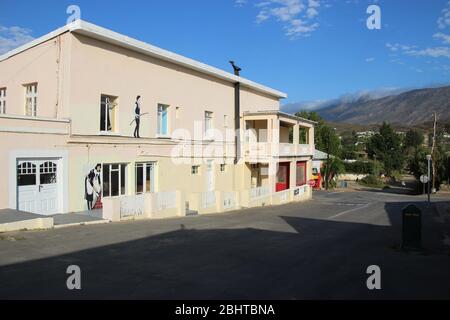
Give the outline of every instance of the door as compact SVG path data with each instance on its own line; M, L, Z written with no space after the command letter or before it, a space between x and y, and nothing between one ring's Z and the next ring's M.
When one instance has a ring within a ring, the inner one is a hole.
M206 179L206 183L207 191L214 191L214 175L213 160L208 160L207 162Z
M44 160L26 159L28 160L19 160L17 164L17 206L18 210L40 214L49 215L58 213L58 160L54 159Z

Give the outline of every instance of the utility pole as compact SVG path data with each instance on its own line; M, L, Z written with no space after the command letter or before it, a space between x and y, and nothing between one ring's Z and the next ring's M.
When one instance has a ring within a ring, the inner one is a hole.
M435 112L434 114L434 118L433 137L432 148L431 152L432 160L432 191L435 192L435 163L436 157L435 153L436 149L436 134L437 116Z
M431 183L430 174L430 165L432 158L431 154L426 156L428 167L428 173L427 192L428 204L430 204L430 181Z
M331 132L331 128L328 133L327 151L327 163L325 175L325 186L326 190L329 190L329 183L330 165L330 148Z

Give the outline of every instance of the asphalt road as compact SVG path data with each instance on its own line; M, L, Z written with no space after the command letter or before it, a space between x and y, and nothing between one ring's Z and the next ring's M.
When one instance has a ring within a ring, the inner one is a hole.
M314 200L306 202L273 207L254 208L230 213L204 216L116 223L41 231L0 234L0 298L77 299L81 298L204 299L406 299L450 298L450 256L443 245L441 237L442 225L433 219L434 211L426 208L423 197L367 192L320 192L314 194ZM423 252L405 252L400 250L401 238L401 210L406 204L415 202L424 209ZM68 290L66 286L66 270L69 265L78 265L81 270L81 290ZM381 290L368 290L366 268L371 265L378 265L381 269Z

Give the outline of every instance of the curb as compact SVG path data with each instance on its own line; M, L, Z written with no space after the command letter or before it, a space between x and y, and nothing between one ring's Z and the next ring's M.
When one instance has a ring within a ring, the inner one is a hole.
M89 225L106 224L112 222L108 220L99 220L97 221L79 222L74 223L62 224L58 225L54 225L53 228L56 229L64 228L76 226Z

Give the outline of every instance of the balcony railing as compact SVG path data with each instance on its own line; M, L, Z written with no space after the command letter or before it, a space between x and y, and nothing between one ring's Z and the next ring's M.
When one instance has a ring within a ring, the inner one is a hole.
M278 143L260 142L245 142L244 145L244 156L250 159L257 159L266 158L274 156L284 157L287 156L306 156L313 155L313 149L311 145L305 144Z

